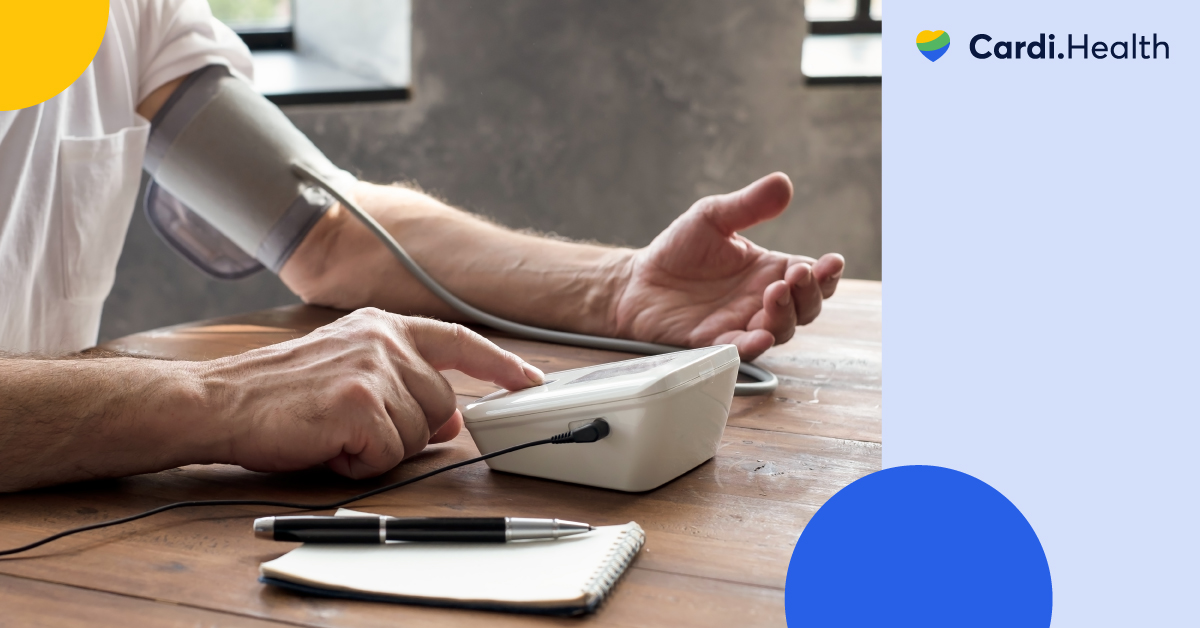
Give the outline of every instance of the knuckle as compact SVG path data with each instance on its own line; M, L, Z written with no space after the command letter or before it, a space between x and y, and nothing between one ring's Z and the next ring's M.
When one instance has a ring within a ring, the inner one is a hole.
M395 328L400 335L410 339L416 334L420 333L421 330L422 318L398 315L394 319Z
M707 213L712 211L718 203L719 197L715 195L710 195L701 198L694 203L695 210L701 213Z
M389 334L380 339L378 346L383 355L381 357L385 358L390 355L403 356L406 352L406 345L394 335Z
M377 308L370 307L361 309L354 311L357 321L362 328L378 332L389 329L393 323L394 315Z
M489 340L471 328L458 324L454 324L454 341L466 345L483 345L489 347L495 347L494 343Z
M394 330L387 325L373 320L370 325L365 327L361 330L359 340L372 347L384 347L389 348L395 346L395 335Z
M378 309L369 307L355 310L337 321L352 329L360 329L370 324L370 321L377 317Z
M481 342L486 342L483 337L473 330L463 325L455 323L442 323L447 334L446 342L455 346L462 347L479 344Z
M406 448L402 440L398 439L394 440L383 440L380 446L380 456L388 464L393 466L403 460L406 456Z
M438 395L433 404L435 406L432 410L434 419L439 420L444 420L449 418L457 408L457 400L452 390L447 385L444 390Z
M419 421L417 428L417 433L415 436L415 443L418 445L412 448L414 454L415 453L421 450L428 444L432 434L427 421Z
M364 351L358 351L351 361L350 366L351 370L363 376L367 376L379 372L383 369L383 363L375 350L366 350Z
M343 405L353 408L361 408L376 405L376 396L372 386L364 378L351 378L339 384L335 393L336 399Z
M432 421L440 421L451 415L457 406L457 399L452 388L443 375L431 369L419 369L420 373L412 381L413 386L406 387L406 393L413 398L413 407L426 419Z
M429 425L429 420L426 412L418 407L415 412L407 412L399 419L397 427L404 450L406 456L417 453L427 445L432 435Z

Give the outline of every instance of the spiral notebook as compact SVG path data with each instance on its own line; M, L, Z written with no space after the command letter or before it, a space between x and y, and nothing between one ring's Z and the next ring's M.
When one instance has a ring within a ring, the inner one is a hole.
M501 544L431 543L389 543L385 545L304 545L259 567L261 582L310 594L367 600L558 615L577 615L593 611L616 583L644 543L645 533L636 522L615 526L603 526L585 534L548 541L526 541ZM360 516L370 514L341 509L336 516Z

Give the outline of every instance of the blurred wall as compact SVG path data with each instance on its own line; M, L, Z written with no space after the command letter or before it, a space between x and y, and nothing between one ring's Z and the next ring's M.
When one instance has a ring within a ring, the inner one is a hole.
M631 246L642 246L700 196L732 190L776 169L791 175L797 197L782 218L746 232L756 242L779 250L817 255L834 250L847 256L849 278L881 278L880 160L881 86L806 86L798 70L805 24L800 0L605 0L415 0L413 10L413 100L402 103L287 108L287 114L334 162L372 181L411 180L457 206L485 214L506 225ZM101 339L184 321L297 302L276 278L266 273L233 284L208 280L158 241L138 211L134 219L102 322Z

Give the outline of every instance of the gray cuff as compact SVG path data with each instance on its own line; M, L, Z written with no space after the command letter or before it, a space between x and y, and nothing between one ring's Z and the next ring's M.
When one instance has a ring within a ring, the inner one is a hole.
M336 201L320 188L307 187L288 208L264 239L253 256L273 272L278 274L283 266L308 233L324 214Z

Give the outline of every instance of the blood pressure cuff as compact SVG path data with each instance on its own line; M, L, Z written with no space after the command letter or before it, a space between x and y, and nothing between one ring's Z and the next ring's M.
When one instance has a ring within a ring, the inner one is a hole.
M225 66L213 65L194 72L179 86L153 119L144 165L151 178L143 201L146 215L156 232L182 255L205 272L218 278L237 279L265 267L277 272L334 200L327 193L296 178L292 165L299 163L321 175L340 191L347 192L356 178L333 165L275 106L255 91L247 81L232 75Z

